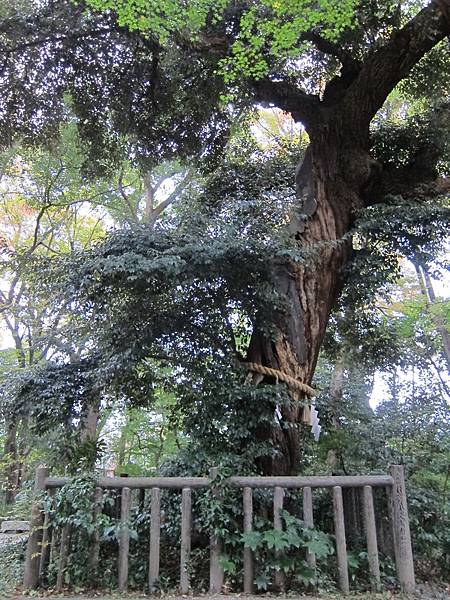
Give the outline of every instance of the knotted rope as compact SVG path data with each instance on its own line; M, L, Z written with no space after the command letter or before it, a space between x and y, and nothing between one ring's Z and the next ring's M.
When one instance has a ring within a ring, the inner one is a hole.
M245 365L249 371L271 376L286 383L290 388L304 393L312 397L316 396L318 392L308 385L294 378L279 370L264 366L257 363L250 362L246 362Z

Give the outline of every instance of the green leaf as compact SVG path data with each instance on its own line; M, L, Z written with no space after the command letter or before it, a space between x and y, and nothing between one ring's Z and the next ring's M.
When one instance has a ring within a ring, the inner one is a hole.
M249 532L241 534L241 539L245 547L249 548L254 551L263 543L263 536L260 532L254 531Z

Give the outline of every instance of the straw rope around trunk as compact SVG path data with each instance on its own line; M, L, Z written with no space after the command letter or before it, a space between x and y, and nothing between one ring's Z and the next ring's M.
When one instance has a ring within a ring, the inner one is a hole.
M257 363L249 362L244 363L248 370L254 372L274 377L276 379L284 382L292 389L302 392L311 397L317 396L318 392L308 385L294 378L279 370L264 366Z

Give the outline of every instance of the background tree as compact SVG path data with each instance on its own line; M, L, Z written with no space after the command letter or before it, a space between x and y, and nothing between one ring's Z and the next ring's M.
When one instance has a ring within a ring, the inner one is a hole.
M101 217L93 211L89 214L83 213L82 204L89 200L95 205L101 195L108 195L105 186L87 185L80 176L78 156L73 144L70 128L62 137L59 150L64 149L63 153L15 148L4 157L1 183L0 220L2 227L2 251L0 300L1 304L0 320L14 348L16 360L9 373L4 375L4 381L14 379L14 373L33 372L33 368L52 359L76 361L82 349L83 343L80 338L76 341L74 333L74 316L70 315L67 302L55 297L53 303L43 296L29 266L34 259L67 255L78 249L87 247L105 234ZM6 501L11 502L20 486L24 461L31 450L32 439L26 416L16 418L5 402L1 409L6 420L5 457L10 462L6 467ZM10 350L5 350L6 355L10 357Z

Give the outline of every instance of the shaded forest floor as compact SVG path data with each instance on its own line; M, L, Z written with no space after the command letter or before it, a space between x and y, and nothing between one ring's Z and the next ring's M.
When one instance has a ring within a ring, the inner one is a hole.
M179 596L175 595L163 595L155 597L165 600L301 600L342 600L345 598L351 600L404 600L411 598L426 600L430 599L446 600L450 600L450 588L446 589L440 586L427 585L425 586L418 585L418 592L412 596L407 596L390 592L376 593L352 593L346 596L336 593L328 593L317 596L292 594L285 595L263 594L251 596L243 594ZM151 597L138 594L124 594L116 593L107 595L103 595L101 592L84 595L51 595L39 596L35 593L27 596L23 596L18 592L5 595L0 594L0 598L4 598L10 600L29 600L34 597L47 598L54 598L60 600L117 600L122 598L129 600L146 600Z
M105 593L104 591L92 592L84 594L70 593L60 594L45 592L34 592L24 596L18 588L23 578L23 565L21 557L24 551L26 535L18 534L14 536L8 535L5 540L0 540L0 599L15 600L29 600L33 598L48 598L62 600L120 600L142 600L152 598L163 600L301 600L341 600L345 598L351 600L405 600L406 596L387 591L381 593L361 592L353 592L347 596L336 593L324 593L316 596L295 594L279 595L269 593L250 596L242 593L217 595L206 594L202 595L184 596L172 594L163 594L159 596L147 596L137 593L122 594L118 592L114 593ZM450 600L450 583L446 584L442 583L420 583L417 587L417 593L411 597L420 600Z
M317 600L332 599L336 600L346 598L354 600L389 600L393 598L406 599L406 596L395 596L390 593L358 593L347 596L343 596L338 594L325 594L320 596L298 595L294 594L284 595L264 594L251 596L243 594L215 595L179 596L173 595L163 595L156 598L162 598L165 600L295 600L299 599L306 600ZM109 595L94 594L65 596L61 595L41 596L33 595L24 596L14 593L8 596L0 596L9 600L29 600L36 597L45 598L54 598L60 600L118 600L120 597L128 600L147 600L152 597L132 594L121 594L117 593Z

